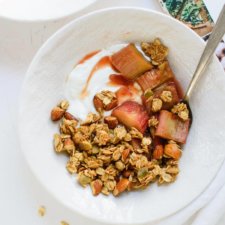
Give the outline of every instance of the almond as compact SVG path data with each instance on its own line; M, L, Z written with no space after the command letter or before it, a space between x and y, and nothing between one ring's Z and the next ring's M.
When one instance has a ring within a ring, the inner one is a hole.
M162 145L156 145L156 146L153 152L153 159L157 159L157 160L162 158L163 156L164 150Z
M181 157L182 153L182 152L179 147L176 143L172 143L174 144L169 144L165 145L165 147L164 151L165 155L174 159L177 160Z
M100 111L100 113L103 109L107 111L108 111L116 107L118 103L117 100L115 93L107 90L104 90L99 93L98 93L94 96L93 101L95 107L98 112Z
M102 100L96 96L94 96L93 101L93 105L94 103L95 109L99 112L101 112L103 110L104 106Z
M71 113L67 112L66 111L64 115L65 119L70 120L74 120L78 121Z
M118 195L126 190L129 184L129 180L125 178L122 178L117 184L113 192L114 197L115 196L119 196Z
M63 116L65 112L64 110L59 107L54 107L51 112L51 119L52 121L56 121L60 120Z
M69 106L69 102L66 100L64 100L60 102L58 106L62 109L66 111L67 110Z
M123 171L123 176L127 178L131 175L131 171L129 170L125 170L127 171Z
M125 149L124 151L123 149L122 156L123 157L121 157L123 162L126 160L130 152L130 149Z
M74 143L70 138L66 138L64 141L64 150L65 150L70 154L71 154L75 151L75 147Z
M98 179L91 182L91 187L93 195L96 196L101 192L102 188L103 184L102 186L102 181Z
M104 119L104 121L108 126L110 129L114 129L118 124L118 121L116 117L110 116L106 116Z
M111 102L111 103L108 104L103 108L107 111L109 111L116 107L118 104L118 103L117 99L113 99Z

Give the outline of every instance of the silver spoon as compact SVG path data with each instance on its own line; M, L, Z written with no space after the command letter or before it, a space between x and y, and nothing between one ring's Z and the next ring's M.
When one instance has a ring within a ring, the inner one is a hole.
M188 87L182 102L186 104L189 110L189 115L192 123L193 117L192 112L189 104L189 100L192 92L197 82L204 72L204 71L208 65L211 58L215 50L222 38L225 32L225 5L224 5L217 21L208 40L208 41L202 54L197 67L194 73L190 83Z

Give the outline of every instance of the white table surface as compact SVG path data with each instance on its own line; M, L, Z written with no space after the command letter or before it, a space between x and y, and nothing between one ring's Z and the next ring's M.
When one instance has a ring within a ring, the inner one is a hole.
M45 225L60 224L60 220L66 220L67 214L66 210L52 198L46 192L42 187L35 179L27 166L20 149L17 134L17 115L19 100L19 95L22 87L22 83L28 66L35 53L47 38L59 28L72 19L80 15L82 13L58 21L35 23L25 23L0 19L0 147L1 154L0 159L0 223L6 225ZM161 9L155 0L100 0L99 2L83 11L83 13L91 10L109 6L137 6L151 8L157 10ZM213 18L216 19L224 0L205 0L206 3ZM38 216L37 211L40 205L46 205L46 216L42 218ZM224 216L218 225L225 225L225 214ZM79 221L70 221L70 225L75 224L79 225Z

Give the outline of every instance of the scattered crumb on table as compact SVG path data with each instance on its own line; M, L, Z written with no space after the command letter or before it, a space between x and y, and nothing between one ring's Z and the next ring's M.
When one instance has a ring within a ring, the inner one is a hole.
M44 216L46 212L46 208L44 206L40 206L38 210L38 212L39 216L43 217Z
M68 225L70 224L64 221L61 221L61 225Z

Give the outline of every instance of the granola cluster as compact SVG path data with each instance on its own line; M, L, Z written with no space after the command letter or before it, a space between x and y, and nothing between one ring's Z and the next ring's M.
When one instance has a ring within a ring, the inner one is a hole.
M108 111L117 106L117 99L115 93L107 90L104 90L99 93L96 94L93 100L94 105L96 109L98 112L102 112L103 110Z
M158 65L162 64L165 60L168 54L168 48L161 43L160 39L156 38L153 42L143 42L141 43L141 47L144 53L151 58L152 61L151 61L153 65Z
M171 91L163 91L160 97L161 98L163 102L171 102L173 97Z
M168 142L169 146L165 145L165 150L160 151L160 147L154 148L150 135L146 136L133 127L129 129L119 123L116 117L110 116L104 117L100 112L99 114L89 113L85 121L79 121L72 115L67 110L69 103L65 100L52 110L51 117L52 121L60 121L59 130L59 134L54 134L54 148L57 153L66 153L69 158L66 167L69 173L74 174L78 174L77 178L79 183L84 187L90 185L93 195L97 195L101 193L108 196L111 192L115 197L123 192L128 191L146 188L151 182L158 182L158 184L169 183L174 181L179 173L178 164L179 157L173 155L173 148L177 144ZM157 127L158 121L154 116L149 121L149 127Z
M152 110L153 112L157 112L161 110L163 103L161 99L159 98L153 98L152 103Z
M186 104L184 103L179 103L175 105L174 105L171 111L173 112L171 113L177 114L182 120L187 121L189 118L189 111Z

